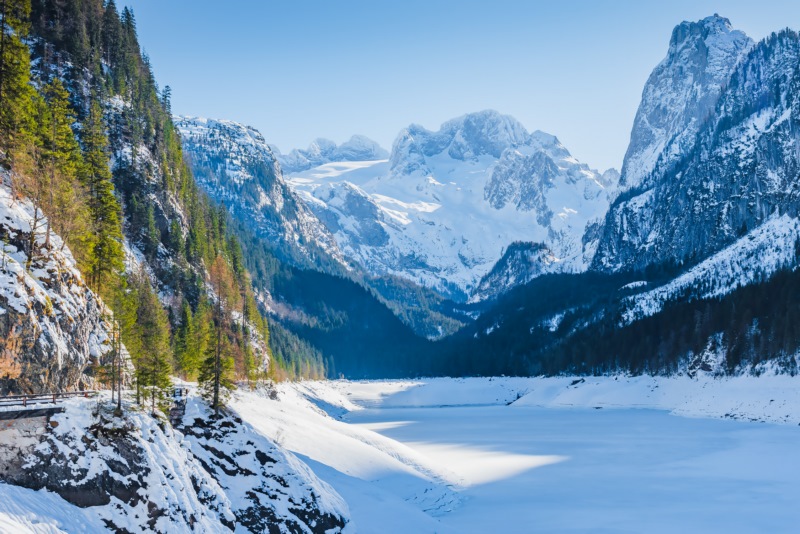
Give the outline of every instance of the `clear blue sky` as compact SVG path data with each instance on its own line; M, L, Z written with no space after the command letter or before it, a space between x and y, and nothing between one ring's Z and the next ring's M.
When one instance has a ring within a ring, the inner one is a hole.
M540 129L556 135L576 157L596 168L620 167L643 85L653 67L665 56L672 28L683 20L696 20L717 12L756 40L784 27L800 28L800 1L677 0L649 1L550 0L545 2L498 0L307 1L299 0L117 0L134 8L142 47L149 53L159 84L172 86L175 113L237 120L256 127L283 152L306 145L316 137L328 137L340 143L356 133L367 135L389 148L400 129L413 122L435 130L444 121L468 112L491 108L514 116L530 130Z

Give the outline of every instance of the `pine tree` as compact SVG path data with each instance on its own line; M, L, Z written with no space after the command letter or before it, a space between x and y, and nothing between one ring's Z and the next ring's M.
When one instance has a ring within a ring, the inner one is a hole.
M79 170L83 164L79 145L71 128L75 116L69 102L69 94L59 79L55 78L41 89L46 103L45 117L40 117L39 121L43 155L42 162L46 168L41 169L43 173L48 175L47 185L46 210L48 217L46 233L46 246L50 246L51 221L63 239L70 240L74 249L79 249L75 245L86 241L86 216L77 178ZM72 250L77 253L81 251Z
M212 407L218 416L220 408L226 403L226 397L235 387L233 376L234 367L231 346L227 336L228 319L230 315L230 307L235 305L237 293L227 265L223 257L218 255L209 269L210 282L215 293L216 301L214 305L214 338L209 345L205 359L201 368L199 380L203 388L205 398L210 401Z
M91 105L89 114L83 126L84 164L84 182L89 194L89 208L92 231L92 251L89 268L89 277L94 287L100 290L102 294L113 274L121 271L123 267L122 235L120 206L115 196L108 163L107 148L107 139L104 131L102 110L95 98Z
M169 325L166 313L146 280L146 275L140 272L138 286L137 323L140 329L141 347L141 352L138 359L137 378L141 388L149 391L152 412L155 413L157 402L162 403L165 398L166 391L171 385L170 377L172 370L170 363L171 355L169 343Z
M182 306L180 316L180 321L175 334L174 346L174 350L177 366L184 378L188 378L196 373L199 366L199 355L196 351L197 345L194 320L191 308L188 303L184 300Z
M28 138L33 127L32 97L35 92L30 84L30 59L27 46L22 41L27 35L29 28L30 0L0 0L0 163L8 168L15 159L19 151L24 149L28 142Z

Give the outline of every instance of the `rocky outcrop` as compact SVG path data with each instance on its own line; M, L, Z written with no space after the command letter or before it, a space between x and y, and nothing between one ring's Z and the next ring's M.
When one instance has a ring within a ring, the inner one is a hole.
M682 152L671 163L659 164L651 176L649 185L623 192L606 217L604 231L594 263L594 268L606 270L639 269L652 265L695 263L722 249L777 214L797 215L800 190L800 162L797 148L800 143L800 75L796 69L800 58L800 37L793 31L785 30L756 44L734 70L718 101L713 114L704 122L697 135L694 148Z
M657 165L666 166L693 148L696 135L706 119L711 115L735 67L753 45L753 41L742 32L733 29L728 19L715 15L696 22L683 22L673 29L666 58L653 70L643 90L642 99L633 124L630 143L625 156L621 175L621 188L628 189L640 186Z
M481 280L469 301L474 302L491 300L517 286L524 284L545 273L556 271L558 260L545 245L538 243L516 242L511 244L497 263Z
M345 261L333 237L284 181L280 165L274 153L261 134L252 128L230 121L190 117L174 117L175 124L181 135L184 151L188 155L196 181L214 201L224 205L231 213L258 237L271 243L279 259L303 267L320 267L320 261L332 262L341 266Z
M226 415L216 420L198 397L191 393L187 400L187 412L178 426L184 433L176 431L159 418L127 406L124 416L115 415L112 406L90 399L71 399L65 402L65 412L52 416L49 421L36 420L37 428L21 432L0 428L0 482L56 494L64 500L52 514L79 515L84 508L111 532L149 532L166 533L213 532L296 533L341 532L349 521L349 510L339 495L293 455L268 440L234 415Z
M0 394L57 392L94 387L93 367L106 363L105 356L110 352L109 327L104 318L105 309L101 301L85 284L69 250L55 233L51 234L49 246L46 245L45 226L39 211L34 238L31 242L31 226L34 221L34 208L27 200L14 198L8 186L0 186L0 305Z
M259 434L250 426L234 414L227 414L216 417L194 398L189 398L187 412L180 427L190 445L192 454L205 470L224 490L234 506L233 511L236 517L236 524L250 532L331 532L341 532L347 523L347 505L331 487L318 479L310 469L296 458Z

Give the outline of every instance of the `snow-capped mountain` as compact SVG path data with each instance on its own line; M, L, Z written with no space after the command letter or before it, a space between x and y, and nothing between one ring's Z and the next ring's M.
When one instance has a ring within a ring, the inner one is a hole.
M181 134L184 148L190 159L196 180L214 200L223 204L259 236L273 244L280 258L296 263L313 263L321 252L343 263L343 258L333 237L286 184L283 179L277 158L260 133L253 128L230 121L190 117L175 117L174 122Z
M729 79L723 86L714 110L698 129L695 147L690 150L682 149L674 156L662 156L646 183L621 194L608 213L594 266L600 269L642 268L654 264L696 262L725 247L760 225L775 213L796 215L800 186L797 178L800 173L797 148L800 137L800 75L796 69L800 57L800 38L796 32L785 30L752 46L744 57L731 56L729 60L735 64ZM718 28L720 19L712 18L699 23L679 26L674 35L682 35L681 28L713 25Z
M632 130L630 143L622 167L621 188L630 189L639 186L658 165L662 168L692 150L696 135L703 123L712 112L735 67L753 45L753 41L741 31L733 29L728 19L715 15L696 22L683 22L674 28L666 57L652 72L645 86Z
M370 161L388 159L389 153L373 140L361 135L354 135L346 142L339 145L329 139L319 138L313 141L307 149L293 149L290 153L283 155L273 147L273 151L285 172L289 173L302 171L331 162L354 161Z
M396 138L389 161L335 162L288 175L288 181L335 237L341 251L374 275L392 274L403 277L457 298L465 298L501 257L505 248L515 241L539 242L548 247L553 258L545 270L572 271L585 269L594 254L594 243L584 244L583 238L587 225L603 218L617 182L616 170L602 174L577 161L554 136L541 132L529 133L517 120L491 110L455 118L434 132L417 125L408 126Z

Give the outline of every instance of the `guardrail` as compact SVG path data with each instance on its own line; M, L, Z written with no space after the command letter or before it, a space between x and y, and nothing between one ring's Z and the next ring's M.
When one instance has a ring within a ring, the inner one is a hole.
M59 401L67 398L82 397L91 397L96 396L99 392L95 390L41 394L33 395L10 395L0 397L0 407L10 407L17 406L26 407L30 405L45 404L55 404Z

